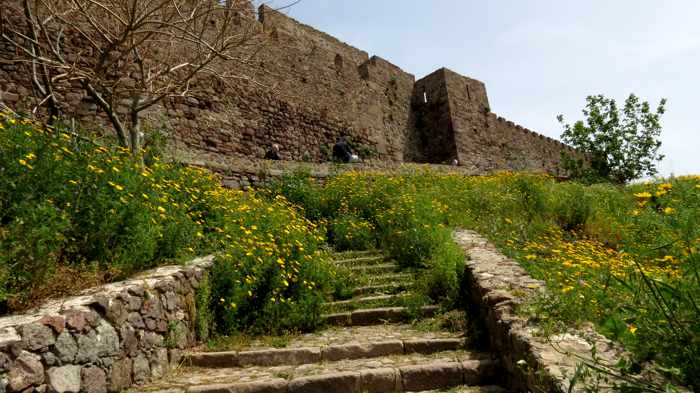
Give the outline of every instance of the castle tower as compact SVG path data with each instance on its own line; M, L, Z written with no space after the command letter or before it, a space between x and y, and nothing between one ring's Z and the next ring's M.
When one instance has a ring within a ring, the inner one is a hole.
M413 110L415 131L414 140L417 152L416 160L420 162L435 163L449 163L455 158L464 163L468 159L466 153L470 144L470 132L480 132L484 124L482 119L490 109L485 86L482 82L463 76L445 68L442 68L416 82L413 94Z

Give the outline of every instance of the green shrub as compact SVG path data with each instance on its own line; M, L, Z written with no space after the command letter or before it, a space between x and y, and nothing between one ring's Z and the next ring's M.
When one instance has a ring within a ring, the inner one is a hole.
M322 216L321 195L315 182L308 171L303 170L299 170L292 173L283 175L282 179L270 181L266 188L267 195L282 195L288 200L303 210L306 217L312 220L319 220Z
M418 280L418 288L419 292L426 295L435 303L442 304L448 308L457 307L460 299L460 289L465 267L465 257L462 251L451 239L451 233L446 229L441 230L444 237L433 252L431 257L427 263L428 269L422 272Z
M444 222L444 217L438 204L427 196L418 194L414 197L406 195L397 200L395 205L383 212L378 212L377 218L383 248L404 267L426 267L427 262L445 239Z
M319 248L324 239L322 229L300 216L295 207L280 195L271 201L250 193L237 195L239 207L227 217L227 221L234 224L227 232L235 235L236 240L228 245L223 256L217 258L210 277L212 289L212 307L217 331L222 334L232 334L238 331L246 331L258 333L277 333L289 330L311 330L320 323L321 304L329 298L337 286L336 281L341 280Z
M329 238L336 249L340 251L353 250L367 250L376 247L376 239L373 225L367 221L359 218L350 213L333 218L330 224L330 231Z

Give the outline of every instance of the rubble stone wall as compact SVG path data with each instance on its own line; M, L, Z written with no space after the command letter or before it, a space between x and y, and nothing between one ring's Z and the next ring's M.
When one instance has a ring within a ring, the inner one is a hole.
M594 384L599 384L594 391L607 392L619 391L621 380L605 372L590 380L579 380L572 386L577 368L582 364L594 365L602 370L613 371L620 360L631 358L621 345L605 338L590 324L558 334L546 334L538 321L518 312L518 307L538 295L546 292L546 285L543 281L534 279L514 260L505 256L484 238L474 231L459 230L454 233L455 242L464 250L466 257L464 283L470 302L469 315L481 324L481 329L485 330L484 339L489 341L491 351L498 355L506 372L504 376L512 391L545 392L588 392ZM653 363L647 363L638 375L626 375L642 384L649 383L661 387L669 382L656 371ZM680 391L688 391L680 387Z
M232 64L241 78L224 82L207 76L193 82L191 96L168 99L149 110L145 117L144 131L163 131L172 149L189 151L198 154L214 153L230 156L261 158L273 143L281 145L281 157L286 160L323 162L329 159L331 148L338 136L349 136L355 149L362 157L391 162L447 163L458 157L462 165L482 172L495 169L556 171L560 152L569 149L558 142L526 130L491 113L485 86L480 82L443 68L420 80L390 62L344 43L329 35L303 24L267 6L262 6L257 12L243 18L241 28L259 32L251 45L258 52L248 62ZM11 61L18 53L11 43L0 40L0 100L17 109L29 109L35 101L27 67ZM66 118L75 118L83 128L109 131L110 125L93 100L76 86L64 85L56 89L59 100L66 103L63 109ZM4 12L6 23L21 23L21 17ZM125 115L127 102L122 102L118 112ZM79 40L68 37L66 41L80 47Z
M162 267L142 274L132 279L91 289L76 297L52 301L28 314L0 317L0 392L119 392L131 386L164 376L169 368L179 365L185 350L196 342L196 293L214 257L204 257L183 266Z

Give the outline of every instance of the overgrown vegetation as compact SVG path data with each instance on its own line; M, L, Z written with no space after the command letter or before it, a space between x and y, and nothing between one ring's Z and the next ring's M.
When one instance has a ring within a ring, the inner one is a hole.
M447 225L447 207L429 193L427 188L420 190L413 177L407 183L406 178L390 176L379 173L348 172L329 179L325 185L318 184L305 173L301 172L286 177L269 185L267 192L272 196L281 195L300 206L309 219L330 223L328 237L332 244L339 249L360 249L377 245L404 268L420 269L418 288L423 295L448 307L455 305L458 298L463 256L451 239L451 231Z
M379 245L406 267L423 268L420 292L448 304L456 299L463 259L451 240L451 229L458 226L474 229L489 237L500 249L520 261L532 275L547 282L553 296L541 300L527 309L552 329L562 329L589 321L595 323L603 333L623 343L637 356L624 372L636 371L641 363L653 359L663 366L665 372L696 388L700 385L700 310L697 305L700 294L699 256L700 230L700 177L679 178L660 183L638 184L624 188L612 185L585 185L569 182L562 183L543 175L501 173L493 176L467 177L422 171L410 172L403 170L401 174L345 172L320 186L299 173L271 187L273 193L278 192L304 207L311 217L332 220L348 214L370 222ZM288 192L290 183L295 185L293 194Z
M147 167L123 148L106 148L64 132L44 128L29 121L5 116L0 121L0 297L7 310L21 309L44 297L74 291L76 282L86 285L118 279L153 266L211 252L221 253L195 306L203 311L197 324L201 337L208 336L208 326L218 333L255 332L273 333L313 329L320 321L321 303L333 296L343 298L350 294L346 270L334 268L321 248L329 239L340 249L382 248L404 267L419 272L418 296L452 307L459 299L459 286L464 257L450 238L454 227L472 228L488 236L501 249L520 261L534 276L547 282L552 294L527 308L553 330L591 320L607 335L623 342L637 356L626 371L634 371L644 361L654 359L689 386L700 387L700 310L697 305L700 283L698 247L700 243L700 177L689 177L626 187L562 183L543 175L501 173L493 176L470 177L404 168L400 173L346 172L318 184L304 174L290 175L259 194L221 189L217 178L208 172L149 159Z
M216 176L204 170L160 162L156 157L148 167L124 148L107 148L59 130L45 129L33 122L3 115L0 122L0 300L7 311L21 310L47 297L71 293L88 286L119 279L160 264L176 262L195 255L220 252L201 298L197 299L199 311L206 310L198 324L200 336L207 336L210 329L225 333L237 330L273 331L291 328L310 328L319 323L320 302L343 285L319 248L325 239L318 227L299 215L283 197L267 200L251 193L222 189Z

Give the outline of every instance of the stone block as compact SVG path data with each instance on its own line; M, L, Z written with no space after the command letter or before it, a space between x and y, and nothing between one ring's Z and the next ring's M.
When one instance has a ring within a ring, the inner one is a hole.
M107 393L107 388L106 373L101 368L94 366L89 366L87 367L83 367L81 371L81 375L82 391L86 393Z
M404 342L405 350L406 353L414 353L429 354L444 351L450 351L459 349L464 346L464 339L456 338L450 338L448 339L435 339L413 340L408 340Z
M167 350L166 348L160 348L155 350L151 357L149 362L151 378L155 380L163 377L168 369L169 365Z
M434 363L422 365L406 366L400 368L403 389L406 391L419 391L440 389L444 389L462 384L463 378L462 367L460 363Z
M324 316L325 322L330 325L341 326L347 326L352 325L352 313L348 312L343 313L331 314Z
M149 361L144 354L139 354L133 361L133 382L137 384L141 384L147 382L149 379L151 374Z
M52 329L40 323L31 323L22 327L21 332L22 340L26 348L31 351L37 351L54 344L55 340L54 334Z
M320 348L295 348L291 349L279 349L256 351L239 352L237 357L239 366L249 366L253 365L260 366L294 365L314 363L321 361L321 352Z
M80 366L72 365L66 365L66 366L50 368L47 373L48 383L51 390L58 393L62 393L66 392L77 393L80 391L81 383L81 370Z
M329 392L340 393L361 393L361 377L360 373L348 372L341 372L339 373L333 373L309 377L298 378L291 381L288 386L288 393L325 393Z
M361 372L361 391L364 393L373 393L396 392L401 391L401 376L398 370L390 368L378 368L380 369L365 370Z
M238 352L218 352L216 353L194 353L189 355L186 359L186 364L194 367L217 368L239 367Z
M124 358L117 361L112 364L109 381L109 392L119 392L132 385L132 360L129 358Z
M403 307L390 307L388 308L383 308L359 310L353 311L351 314L352 325L359 326L371 325L385 321L388 322L397 322L403 320L405 317L405 313Z
M63 316L48 316L48 315L43 317L38 321L41 323L52 328L56 333L60 334L65 329L66 321Z
M11 391L21 391L31 386L43 384L44 380L44 368L38 356L25 351L23 351L13 363L8 374L8 385Z
M274 379L269 381L234 384L219 384L209 385L193 386L188 388L187 393L287 393L288 384L286 380L282 379Z
M322 349L322 357L324 361L335 361L347 359L371 358L396 354L402 354L404 351L404 344L399 340L382 342L358 344L335 345L329 346Z
M54 346L57 355L60 360L65 363L69 363L74 360L78 350L78 346L75 340L71 334L65 329L57 338Z

